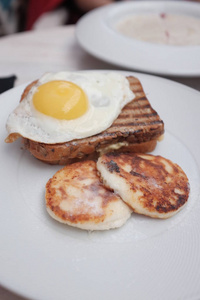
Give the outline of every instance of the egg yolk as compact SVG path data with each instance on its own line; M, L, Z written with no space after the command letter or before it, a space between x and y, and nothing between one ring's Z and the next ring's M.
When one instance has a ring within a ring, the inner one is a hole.
M36 109L40 112L46 115L53 117L57 119L61 119L70 120L78 118L85 114L88 108L88 100L86 95L82 89L74 83L66 81L60 80L51 81L41 85L37 89L37 90L33 96L33 103Z

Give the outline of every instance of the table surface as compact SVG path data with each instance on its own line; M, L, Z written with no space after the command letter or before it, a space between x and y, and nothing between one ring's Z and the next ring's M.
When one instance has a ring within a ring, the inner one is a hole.
M52 28L45 30L26 32L5 37L0 39L0 77L15 75L17 76L15 86L37 79L46 72L55 72L64 70L67 71L81 70L100 69L119 70L123 69L97 59L84 51L77 42L75 35L75 26L72 25ZM200 91L200 77L193 78L171 77L164 77L186 85ZM0 286L0 300L21 300L26 298L16 295Z
M111 69L120 70L124 69L102 61L90 55L79 46L75 36L75 25L65 26L52 28L48 30L33 31L12 35L6 37L0 38L0 77L9 76L13 74L17 76L16 86L17 85L37 79L46 72L50 71L55 72L65 70L71 71L78 70L101 69ZM200 91L200 76L195 78L175 77L168 77L167 78L187 85Z

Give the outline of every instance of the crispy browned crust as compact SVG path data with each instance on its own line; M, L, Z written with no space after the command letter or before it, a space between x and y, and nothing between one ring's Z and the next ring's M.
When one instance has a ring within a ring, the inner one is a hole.
M79 162L67 166L56 172L52 178L46 183L46 192L45 196L47 208L53 213L60 222L75 224L81 224L89 222L98 223L104 222L105 218L114 212L108 207L111 202L122 201L119 197L109 190L104 187L100 182L97 174L96 163L90 160L83 162ZM63 201L65 202L68 208L64 209L60 206ZM99 209L95 206L96 200L98 203ZM73 191L77 189L77 194ZM71 192L71 187L74 190Z
M107 170L110 175L110 180L108 174L106 178L102 177L103 181L107 187L115 190L112 185L119 178L126 187L127 191L126 195L127 199L123 198L119 191L117 191L121 197L135 212L147 215L156 218L166 218L171 216L182 208L188 200L190 189L188 178L180 166L167 159L160 156L154 156L149 154L127 153L120 154L116 153L109 153L104 155L98 160L97 167L100 171L101 166ZM119 190L122 188L122 183L119 188Z
M37 158L47 163L64 165L84 159L96 159L102 150L106 152L109 151L108 146L119 144L121 148L115 151L124 152L151 152L155 147L158 139L164 132L164 124L155 110L151 106L144 92L140 82L136 77L129 76L128 78L132 91L136 94L134 100L125 106L118 117L108 129L101 133L94 136L59 144L46 144L33 141L23 137L23 142L26 148ZM26 96L30 89L36 82L34 82L25 89L20 101Z
M20 101L21 102L28 94L30 90L37 82L37 80L34 81L27 86L21 96Z

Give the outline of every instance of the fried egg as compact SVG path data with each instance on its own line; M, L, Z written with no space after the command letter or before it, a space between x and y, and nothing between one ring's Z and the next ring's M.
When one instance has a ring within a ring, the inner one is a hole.
M9 134L17 134L34 141L48 144L61 143L83 138L97 134L109 128L113 122L118 116L125 105L134 99L135 95L130 89L128 80L122 74L110 72L106 74L101 72L61 72L57 73L47 73L40 78L16 108L10 115L7 121L6 127Z

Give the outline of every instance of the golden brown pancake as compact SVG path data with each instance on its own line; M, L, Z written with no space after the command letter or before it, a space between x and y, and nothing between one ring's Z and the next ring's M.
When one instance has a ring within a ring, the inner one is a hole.
M187 176L179 166L167 159L160 156L156 156L145 154L136 154L132 153L126 154L112 154L106 154L99 158L97 164L97 168L101 175L104 184L120 196L125 203L126 203L132 208L134 212L156 218L167 218L172 216L178 212L187 202L189 194L189 184Z
M58 221L78 228L90 230L103 230L122 226L131 215L131 210L120 198L101 184L97 174L96 163L93 161L85 161L76 163L66 166L57 172L46 184L46 204L47 210L52 217Z

